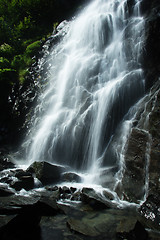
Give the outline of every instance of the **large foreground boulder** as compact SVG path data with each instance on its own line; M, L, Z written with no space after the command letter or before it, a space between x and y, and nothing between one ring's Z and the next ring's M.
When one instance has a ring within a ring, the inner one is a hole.
M50 163L44 161L42 162L35 162L26 170L29 172L36 175L34 176L39 179L42 183L42 184L47 185L47 184L56 183L60 181L61 179L61 174L66 171L65 167L61 166L54 165Z

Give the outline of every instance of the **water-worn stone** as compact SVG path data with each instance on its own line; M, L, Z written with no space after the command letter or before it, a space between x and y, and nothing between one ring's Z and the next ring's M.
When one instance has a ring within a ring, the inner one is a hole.
M93 209L103 209L107 208L114 207L114 204L108 199L104 198L101 194L96 192L94 189L90 188L83 188L81 194L81 198L82 202L88 203Z
M40 191L39 193L41 197L40 199L42 202L42 200L46 202L46 203L49 202L47 203L53 207L53 208L57 208L57 202L60 198L60 189L53 191L46 191L48 190Z
M79 182L77 183L81 182L81 178L78 174L71 172L66 172L62 174L62 181L71 182Z
M73 230L84 235L88 236L95 237L99 235L100 235L98 231L93 225L85 224L80 220L74 218L70 218L67 222L71 230Z
M85 239L105 239L112 240L116 239L116 232L122 232L126 231L128 232L134 229L135 224L137 220L136 212L134 210L128 209L122 209L124 210L116 209L104 209L99 211L89 210L87 212L85 207L84 210L78 211L76 213L74 209L73 209L69 216L67 223L68 224L70 229L78 233L83 234L83 239L88 238Z
M13 182L10 184L10 187L14 188L16 191L20 191L21 189L30 190L34 188L34 178L31 176L24 176L20 178L20 180Z
M14 169L5 170L1 172L0 173L0 181L4 183L8 184L9 187L13 188L17 191L20 191L21 189L30 190L34 188L35 186L35 180L31 173L27 172L22 169L18 169L14 168ZM37 184L38 186L38 183Z
M114 195L109 191L105 190L103 191L103 195L106 199L110 200L114 200Z
M81 201L81 191L77 191L73 193L71 197L71 200L74 201Z
M26 170L29 172L35 174L35 175L42 183L42 184L46 185L52 183L56 183L60 181L61 179L61 174L66 171L65 167L61 166L54 165L50 163L44 161L42 162L35 162Z
M17 169L15 172L15 177L21 180L22 179L25 177L32 177L32 174L28 172L23 170L24 169Z

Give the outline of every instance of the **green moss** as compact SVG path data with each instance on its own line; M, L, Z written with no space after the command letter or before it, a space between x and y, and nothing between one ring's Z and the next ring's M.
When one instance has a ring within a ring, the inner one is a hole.
M28 48L26 47L33 43L33 39L26 39L28 40L24 40L22 43L22 47L23 45L24 49Z
M32 57L37 54L37 53L41 46L41 41L36 41L28 45L26 49L25 54L27 57Z

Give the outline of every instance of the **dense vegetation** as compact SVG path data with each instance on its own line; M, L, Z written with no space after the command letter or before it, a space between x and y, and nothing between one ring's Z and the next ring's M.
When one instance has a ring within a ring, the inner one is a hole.
M60 1L48 0L0 0L0 30L1 28L0 37L0 79L3 79L4 77L8 78L10 72L15 72L19 75L14 74L14 77L9 81L13 82L17 76L21 83L24 79L24 75L26 74L27 68L33 62L32 58L41 44L41 39L45 39L53 30L53 25L57 23L55 22L63 19L62 14L66 14L62 11L65 11L64 5L60 7Z

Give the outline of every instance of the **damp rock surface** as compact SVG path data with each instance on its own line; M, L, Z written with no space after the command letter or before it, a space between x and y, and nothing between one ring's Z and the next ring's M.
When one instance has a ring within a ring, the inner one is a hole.
M150 228L156 230L154 229L158 229L160 232L160 199L158 194L156 195L149 195L145 202L140 206L139 211L141 215L143 222Z
M66 172L66 168L62 166L58 166L44 161L42 162L35 162L26 170L29 172L33 173L44 185L51 183L59 182L61 179L61 175L65 170Z

